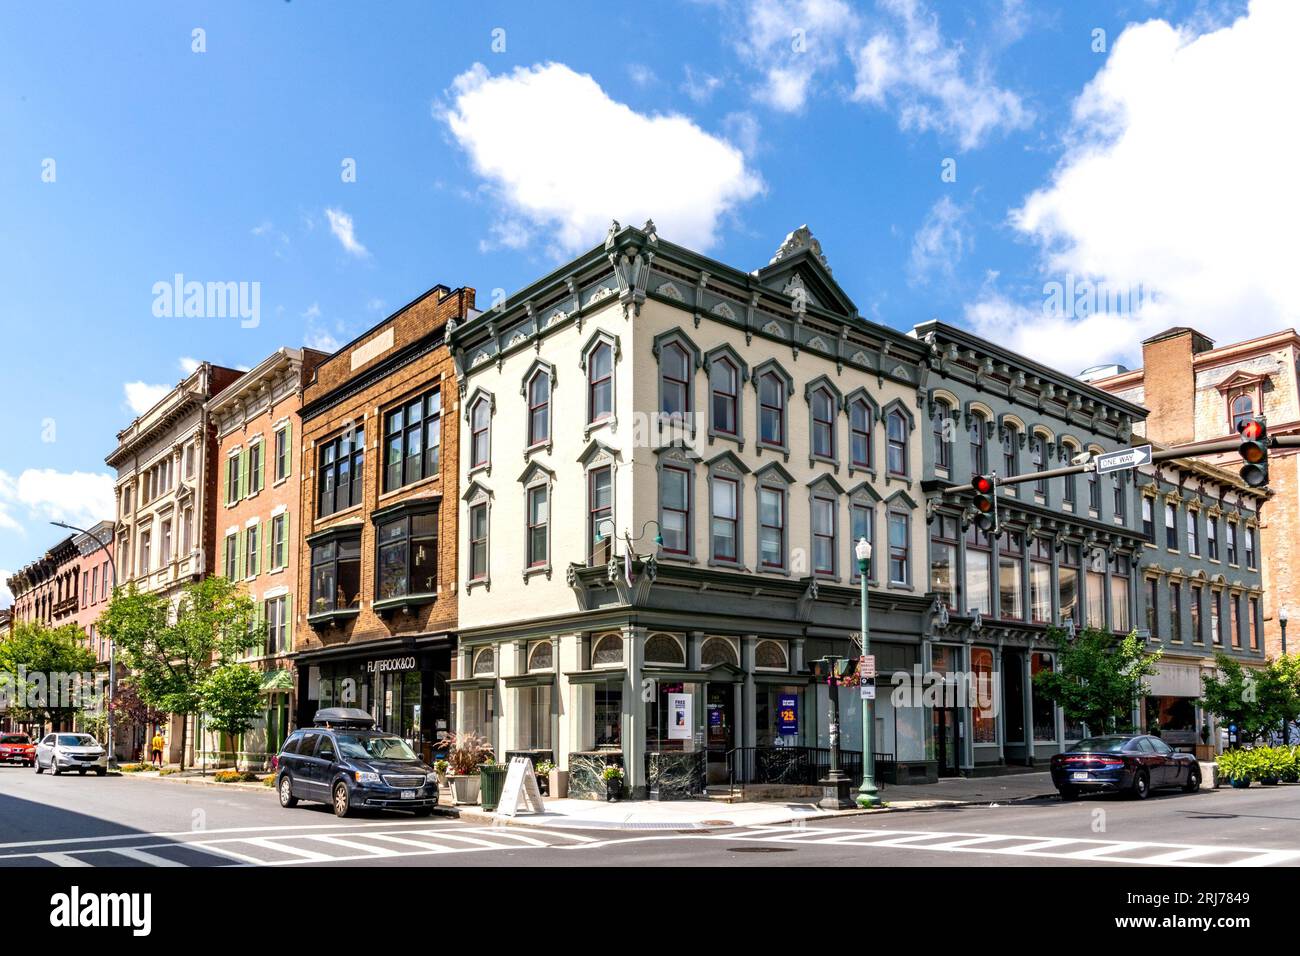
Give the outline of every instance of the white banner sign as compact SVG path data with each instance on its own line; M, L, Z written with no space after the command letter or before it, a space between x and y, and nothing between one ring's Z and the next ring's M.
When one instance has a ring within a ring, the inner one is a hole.
M684 693L668 695L668 740L692 740L692 695Z

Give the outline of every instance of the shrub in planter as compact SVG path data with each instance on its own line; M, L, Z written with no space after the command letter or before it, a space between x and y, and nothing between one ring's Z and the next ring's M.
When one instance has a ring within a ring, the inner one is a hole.
M624 774L623 768L615 765L608 765L603 770L601 775L606 787L608 801L615 802L620 799L623 794Z
M1293 766L1293 759L1289 749L1284 747L1261 747L1251 751L1256 755L1258 779L1266 786L1276 785Z
M1216 762L1220 777L1228 780L1233 788L1244 788L1249 787L1252 777L1252 759L1248 750L1229 750L1219 755Z
M545 796L549 796L549 785L550 773L555 768L553 763L546 760L541 760L534 768L540 792Z

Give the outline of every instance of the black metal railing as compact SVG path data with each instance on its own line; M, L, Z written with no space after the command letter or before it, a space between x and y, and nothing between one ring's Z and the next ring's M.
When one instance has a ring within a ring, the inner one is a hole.
M829 774L831 763L831 749L797 746L735 748L727 753L727 763L729 791L734 794L738 787L743 794L744 784L767 784L812 786ZM849 777L853 786L860 785L862 777L862 751L839 751L839 769ZM875 752L873 766L878 787L886 773L892 774L897 766L893 753Z

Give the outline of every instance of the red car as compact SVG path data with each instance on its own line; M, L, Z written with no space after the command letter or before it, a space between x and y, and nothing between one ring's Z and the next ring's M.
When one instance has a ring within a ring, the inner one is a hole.
M25 766L34 766L35 760L35 746L28 735L23 733L2 733L0 737L0 763L18 763Z

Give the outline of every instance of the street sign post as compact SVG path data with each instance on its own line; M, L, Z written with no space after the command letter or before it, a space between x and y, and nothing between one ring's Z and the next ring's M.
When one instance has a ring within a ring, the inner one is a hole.
M1150 444L1127 449L1123 449L1099 455L1095 460L1097 474L1104 474L1116 471L1130 469L1152 463L1152 448Z

